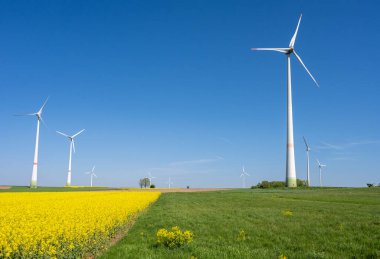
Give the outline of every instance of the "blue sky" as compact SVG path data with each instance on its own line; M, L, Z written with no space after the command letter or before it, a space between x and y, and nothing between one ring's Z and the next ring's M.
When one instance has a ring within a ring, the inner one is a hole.
M380 123L379 119L380 103L380 51L378 47L380 33L379 2L373 1L99 1L1 1L0 6L0 63L1 115L0 184L28 185L31 177L36 125L34 117L16 117L12 114L36 112L48 95L50 99L43 115L47 125L41 127L38 185L61 186L66 183L69 143L55 129L71 134L86 128L76 141L77 152L73 158L73 185L89 185L89 177L83 173L96 165L96 185L119 186L137 186L139 179L151 171L158 186L166 186L169 175L176 187L240 187L242 183L239 177L243 164L251 175L247 179L248 185L264 180L285 180L286 122L286 57L279 53L253 53L251 47L287 47L295 29L300 12L303 16L295 47L303 60L320 84L318 90L299 63L292 59L295 153L298 178L306 179L306 158L302 135L308 139L313 150L311 154L311 182L318 185L317 157L327 165L323 178L324 184L331 186L365 186L367 182L380 183Z

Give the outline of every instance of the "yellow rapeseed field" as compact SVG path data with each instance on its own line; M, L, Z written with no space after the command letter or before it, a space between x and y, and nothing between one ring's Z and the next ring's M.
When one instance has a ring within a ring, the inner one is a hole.
M45 258L82 257L88 254L95 254L102 249L113 234L132 219L136 213L142 210L159 197L160 193L156 192L42 192L40 193L0 193L0 258Z

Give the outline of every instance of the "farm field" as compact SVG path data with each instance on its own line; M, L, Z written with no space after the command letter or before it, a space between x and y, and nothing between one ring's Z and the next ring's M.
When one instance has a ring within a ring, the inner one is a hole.
M160 192L143 193L114 191L80 192L33 192L8 192L0 193L0 258L77 258L93 256L104 250L113 236L135 220L136 215L159 198Z
M31 188L28 186L0 186L0 193L3 192L67 192L88 191L99 191L116 190L120 190L119 188L101 187L49 187L45 187Z
M380 258L380 188L314 188L310 189L237 190L193 193L164 193L150 209L142 214L126 236L118 243L107 251L101 258L286 258L332 258ZM162 228L167 229L177 225L184 230L191 230L194 234L194 241L188 245L180 248L170 249L156 245L156 231Z

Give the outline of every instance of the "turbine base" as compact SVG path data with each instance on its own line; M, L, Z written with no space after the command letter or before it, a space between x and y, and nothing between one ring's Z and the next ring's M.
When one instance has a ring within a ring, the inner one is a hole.
M297 187L297 182L296 178L287 178L286 181L286 187L295 188Z
M36 180L32 180L30 184L30 188L37 188L37 181Z

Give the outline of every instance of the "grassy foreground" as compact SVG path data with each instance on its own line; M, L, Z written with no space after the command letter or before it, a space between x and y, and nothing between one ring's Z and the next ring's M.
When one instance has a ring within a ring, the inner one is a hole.
M329 189L281 190L245 190L193 193L170 193L162 194L158 201L146 212L141 215L126 237L106 252L101 258L189 258L193 257L198 258L279 258L282 254L289 258L380 258L380 188L353 189L345 188ZM174 249L169 249L162 247L157 247L155 234L159 228L170 228L174 225L192 231L195 235L194 242L185 247ZM242 229L246 234L238 235Z

